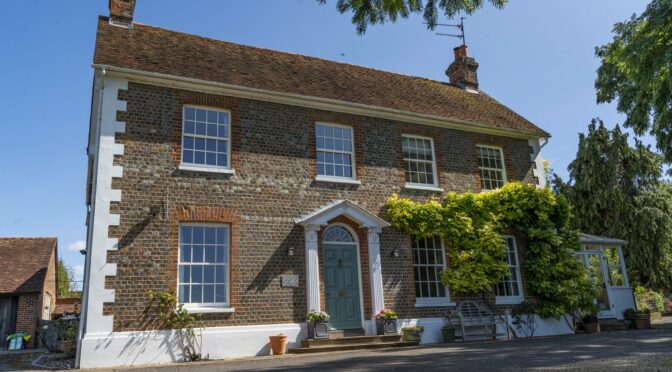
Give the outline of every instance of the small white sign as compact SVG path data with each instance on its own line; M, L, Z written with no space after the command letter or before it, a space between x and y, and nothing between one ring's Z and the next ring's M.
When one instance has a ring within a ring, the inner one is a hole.
M287 287L294 288L299 287L299 276L297 275L282 275L281 278L281 286L283 287Z

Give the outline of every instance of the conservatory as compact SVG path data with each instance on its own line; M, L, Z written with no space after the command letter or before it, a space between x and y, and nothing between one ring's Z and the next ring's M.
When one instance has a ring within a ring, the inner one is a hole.
M580 234L581 250L577 254L581 262L587 267L589 274L598 283L596 302L599 309L598 317L602 319L615 318L619 320L623 319L623 311L629 308L635 308L635 301L633 292L628 279L627 271L623 255L622 248L628 241L587 234Z

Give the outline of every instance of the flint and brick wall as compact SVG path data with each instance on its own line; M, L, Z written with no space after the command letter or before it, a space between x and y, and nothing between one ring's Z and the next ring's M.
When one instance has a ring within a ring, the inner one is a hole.
M114 331L157 328L155 317L148 309L149 291L174 290L176 283L179 221L227 222L232 225L231 300L234 314L208 314L203 317L206 326L301 322L306 314L304 230L292 220L335 199L349 199L383 218L385 201L394 193L420 200L441 196L435 192L404 189L400 133L422 134L434 138L440 186L447 191L480 191L480 182L476 159L476 144L495 144L503 147L509 181L534 182L528 140L490 136L454 130L420 126L387 120L229 97L130 83L127 91L120 92L120 99L127 101L127 111L118 113L118 119L126 122L126 133L117 133L116 141L124 145L124 155L115 158L115 164L124 167L123 178L113 179L113 188L122 190L122 201L112 203L111 213L120 213L120 226L110 226L110 237L119 238L119 250L108 252L108 262L117 264L117 275L106 279L106 286L115 290L115 302L105 304L105 313L114 315ZM233 175L179 170L181 138L182 108L184 104L194 104L229 110L231 114ZM416 308L412 271L409 267L410 239L388 227L380 234L383 281L386 305L398 311L402 317L440 316L446 309ZM361 185L338 184L315 181L315 121L335 122L353 126L356 172ZM366 232L358 231L362 254L362 283L365 307L370 308L366 251ZM299 274L299 288L284 288L279 285L282 274ZM400 257L391 257L396 247L401 253ZM289 247L294 247L294 256L287 255Z

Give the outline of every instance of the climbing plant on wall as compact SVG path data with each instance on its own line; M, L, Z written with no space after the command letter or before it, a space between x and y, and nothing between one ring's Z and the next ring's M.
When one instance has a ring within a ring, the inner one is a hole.
M494 287L507 273L507 265L501 260L504 253L504 243L501 235L511 228L526 235L528 244L524 266L527 282L527 293L536 299L536 311L543 317L559 317L578 308L591 304L594 298L594 289L585 269L573 255L578 248L577 233L570 227L571 211L569 204L561 197L556 197L549 188L542 189L518 183L509 183L499 190L482 193L448 193L442 204L435 200L425 202L416 202L393 195L387 202L387 214L394 228L406 234L414 234L421 237L440 235L444 240L449 266L442 274L443 283L454 293L474 293L492 291Z

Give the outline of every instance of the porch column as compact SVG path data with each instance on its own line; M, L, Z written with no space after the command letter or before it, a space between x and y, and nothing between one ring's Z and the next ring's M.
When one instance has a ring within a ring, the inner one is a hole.
M372 306L372 310L374 315L384 308L384 302L382 276L379 235L382 229L377 227L368 228L368 242L369 264L370 280L371 284Z
M306 267L307 304L307 310L321 311L320 301L319 280L319 264L318 243L317 232L321 229L320 225L315 225L311 224L304 227L305 231Z

